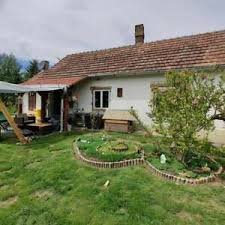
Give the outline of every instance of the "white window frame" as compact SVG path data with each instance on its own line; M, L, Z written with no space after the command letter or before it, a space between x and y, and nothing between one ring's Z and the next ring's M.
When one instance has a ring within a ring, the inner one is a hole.
M93 90L93 109L99 110L104 109L108 109L110 102L110 95L111 91L108 89L95 89L97 90ZM106 91L108 92L108 107L103 107L103 92ZM100 107L95 107L95 94L96 92L100 92Z

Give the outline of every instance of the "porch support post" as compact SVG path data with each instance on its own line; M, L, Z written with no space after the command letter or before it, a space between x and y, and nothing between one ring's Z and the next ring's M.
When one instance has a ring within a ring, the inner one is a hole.
M60 131L62 132L63 131L68 131L68 124L69 108L69 104L68 97L67 88L65 88L64 91L63 96L61 100L61 127Z
M62 95L61 100L61 104L60 117L60 132L63 132L63 119L64 115L63 117L64 112L63 107L64 109L64 99Z
M67 93L64 97L64 116L63 121L64 121L63 126L64 130L63 128L64 131L68 131L68 124L69 110L69 106L68 97Z
M46 117L47 102L48 100L48 92L40 92L38 93L41 97L41 120L43 123Z
M23 97L24 93L20 93L19 95L18 93L17 100L17 115L18 115L22 114L23 110Z

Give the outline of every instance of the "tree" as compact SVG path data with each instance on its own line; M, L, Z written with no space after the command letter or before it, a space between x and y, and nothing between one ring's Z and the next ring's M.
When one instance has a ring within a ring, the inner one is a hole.
M0 60L0 80L12 83L17 83L21 82L20 69L20 65L18 64L14 55L1 55Z
M224 95L225 93L224 84L221 78L217 82L214 77L202 73L198 73L191 71L184 71L180 72L174 71L172 72L168 72L165 77L166 79L163 86L155 86L153 93L153 98L151 102L152 111L150 115L154 123L155 130L161 135L167 139L178 159L185 163L186 157L190 151L194 151L197 147L196 139L198 132L202 130L209 131L214 129L213 119L217 118L223 114L225 98Z
M0 81L4 81L12 83L20 83L22 79L21 78L20 70L20 66L17 62L15 56L11 54L11 55L2 54L0 57ZM8 105L15 106L15 102L16 98L14 95L2 94L1 95L1 96L6 104Z
M26 69L25 76L25 80L32 78L33 76L40 72L39 68L39 64L37 60L33 59L32 62L31 60L27 68Z
M0 65L2 61L6 56L6 54L0 54Z

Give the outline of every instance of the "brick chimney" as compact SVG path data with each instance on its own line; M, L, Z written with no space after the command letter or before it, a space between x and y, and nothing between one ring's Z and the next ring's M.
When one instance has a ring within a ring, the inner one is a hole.
M135 44L144 43L144 35L145 37L144 32L144 25L142 24L138 24L140 25L135 25Z
M40 66L41 71L44 71L49 69L49 61L43 60L45 61L41 61Z

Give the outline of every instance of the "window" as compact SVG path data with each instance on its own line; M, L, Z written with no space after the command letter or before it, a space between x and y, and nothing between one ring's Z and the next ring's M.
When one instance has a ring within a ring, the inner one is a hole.
M93 92L93 96L94 108L99 109L104 108L102 109L107 108L109 107L109 90L96 90Z
M123 97L123 88L117 88L117 97Z
M95 108L101 108L101 91L95 91Z
M29 111L34 111L36 108L36 93L29 93L28 96L28 105Z
M108 108L109 104L109 91L103 91L102 94L102 108Z

